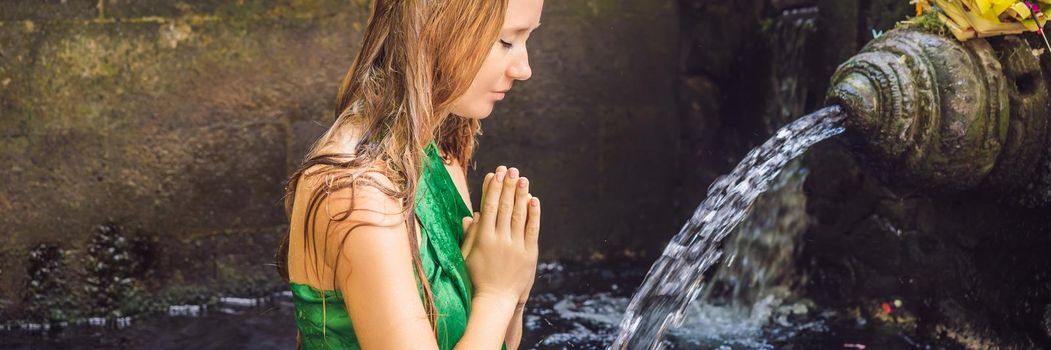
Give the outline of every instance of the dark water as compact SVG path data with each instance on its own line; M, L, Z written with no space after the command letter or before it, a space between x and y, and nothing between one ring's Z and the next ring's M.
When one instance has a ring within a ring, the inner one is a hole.
M290 349L294 347L295 331L290 297L282 293L274 293L257 306L240 306L236 303L213 303L206 309L198 308L194 317L190 306L174 309L179 316L157 314L131 318L127 327L78 325L44 331L0 330L0 349ZM525 319L525 332L522 349L607 349L617 334L617 326L632 295L645 276L648 263L643 261L594 263L545 263L541 265ZM716 338L679 329L669 332L667 348L676 349L845 349L844 344L865 344L870 349L904 349L921 347L895 330L877 328L877 324L851 315L812 308L801 314L792 313L800 307L794 304L784 304L772 312L775 320L761 335ZM718 308L709 308L708 315L719 314Z
M112 320L106 325L79 324L62 327L50 326L48 330L27 330L21 328L36 328L40 325L6 325L7 330L0 329L0 349L256 349L293 349L296 341L291 295L282 291L262 298L246 299L230 298L204 305L178 305L169 308L168 314L145 315L124 320L126 326L118 327ZM600 264L582 264L540 263L533 294L525 316L525 333L521 348L582 349L600 349L608 345L614 334L614 327L634 288L642 281L646 265L635 262L609 262Z
M296 332L292 315L291 297L277 293L256 306L245 306L233 304L191 305L176 306L172 308L177 316L158 314L126 318L121 326L110 320L106 325L77 324L64 327L52 326L47 330L18 330L0 331L0 348L7 349L259 349L294 349ZM21 326L36 328L34 324Z

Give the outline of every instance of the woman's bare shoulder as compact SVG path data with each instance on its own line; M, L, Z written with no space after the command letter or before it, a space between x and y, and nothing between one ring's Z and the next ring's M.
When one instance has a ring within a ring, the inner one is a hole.
M323 247L323 259L328 267L357 265L336 262L348 258L353 261L360 261L355 257L370 257L375 252L389 251L393 247L408 247L403 201L397 193L396 183L382 171L339 169L330 169L316 172L304 178L303 189L315 193L296 199L305 201L315 208L308 220L312 220L310 239L319 247Z
M316 165L306 170L301 181L310 192L323 192L322 198L318 198L319 214L327 215L333 221L349 221L384 226L393 224L392 220L401 220L402 207L401 190L388 171L375 163L367 167L350 168Z

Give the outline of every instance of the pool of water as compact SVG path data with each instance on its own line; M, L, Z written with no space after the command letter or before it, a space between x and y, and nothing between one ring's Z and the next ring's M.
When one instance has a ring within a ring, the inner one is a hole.
M7 325L8 330L0 330L0 349L105 349L116 348L139 349L289 349L294 347L295 332L290 294L279 291L262 298L225 298L208 305L177 305L169 308L168 313L127 318L118 325L113 320L101 325L87 321L78 324L32 330L20 329L40 327L31 325ZM525 319L524 349L606 349L616 336L617 326L635 288L640 284L650 265L643 262L617 262L613 263L545 263L541 265ZM876 322L833 311L823 311L807 301L765 300L751 311L761 313L770 320L763 329L740 329L735 326L741 315L740 311L717 305L693 305L682 325L670 332L666 345L668 349L795 349L926 348L924 344L892 329L882 327Z

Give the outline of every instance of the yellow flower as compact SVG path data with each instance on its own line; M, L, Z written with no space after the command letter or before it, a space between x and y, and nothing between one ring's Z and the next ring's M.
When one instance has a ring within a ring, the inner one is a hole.
M987 19L995 21L999 21L999 16L1006 10L1010 8L1017 3L1021 3L1020 1L1014 0L974 0L966 2L971 2L971 6L973 6L973 10Z

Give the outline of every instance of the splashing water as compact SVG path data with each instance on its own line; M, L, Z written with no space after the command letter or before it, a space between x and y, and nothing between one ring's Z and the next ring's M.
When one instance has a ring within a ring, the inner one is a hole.
M772 138L748 153L730 174L720 177L710 186L707 197L698 207L691 218L671 241L659 259L654 263L641 286L632 299L620 324L618 335L610 348L617 349L659 348L663 337L669 327L680 325L688 305L702 290L701 285L704 280L704 274L722 255L718 245L746 216L759 195L768 190L772 182L792 159L796 158L816 143L843 132L841 122L845 117L838 106L828 107L801 118L778 130Z
M806 343L807 336L829 331L830 314L822 314L811 301L796 294L795 288L803 285L801 277L795 273L795 258L810 221L806 209L806 195L802 192L808 173L799 160L790 162L775 179L768 191L759 196L744 220L720 244L723 256L721 264L712 267L697 299L691 302L681 325L669 331L666 340L671 342L670 348L701 348L773 350L783 345Z

